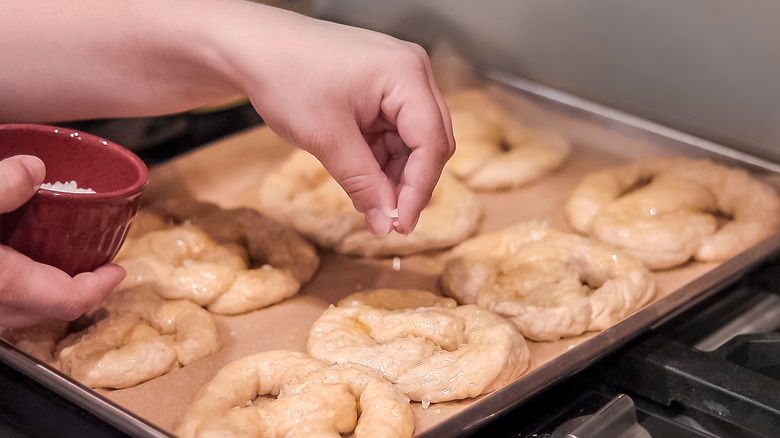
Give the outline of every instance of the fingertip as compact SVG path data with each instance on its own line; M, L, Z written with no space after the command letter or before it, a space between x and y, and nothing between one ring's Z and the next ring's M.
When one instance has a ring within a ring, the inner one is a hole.
M397 233L401 234L406 235L410 234L416 227L416 226L419 221L420 214L417 213L409 219L401 220L401 217L393 223L394 229Z
M379 208L370 208L365 215L367 228L374 234L380 236L384 236L390 233L394 226L393 222L388 214L383 213Z
M70 292L70 297L59 310L57 318L65 320L73 320L96 307L119 285L126 275L126 271L121 266L114 264L106 264L90 272L81 273L73 277L73 282L74 288Z
M398 206L399 216L397 220L398 224L395 228L398 233L408 235L416 228L423 210L431 199L431 195L421 191L414 187L406 184L401 190L398 197Z
M416 227L419 221L420 215L420 213L419 213L415 215L409 223L408 226L409 231L405 234L407 234L414 230Z
M125 269L118 264L110 263L99 267L93 271L78 274L72 278L78 286L85 294L85 298L90 301L100 300L123 281L126 275Z
M111 285L111 289L118 285L126 277L126 270L120 265L113 263L109 263L96 269L93 273L101 278L101 283L108 285Z

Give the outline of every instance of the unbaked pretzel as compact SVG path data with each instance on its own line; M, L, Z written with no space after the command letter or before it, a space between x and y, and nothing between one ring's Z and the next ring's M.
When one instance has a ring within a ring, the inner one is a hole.
M638 257L651 269L672 268L693 259L700 261L720 261L730 258L776 231L780 225L780 197L775 189L742 169L732 168L709 161L675 157L643 161L609 168L586 175L570 196L565 206L565 215L568 222L576 231L609 243Z
M468 88L453 93L446 97L450 112L454 134L457 144L457 149L445 167L471 188L482 190L503 190L522 186L535 181L561 167L566 161L570 152L570 142L561 135L553 131L532 128L523 124L494 102L484 90L476 88Z
M298 293L301 285L289 271L267 265L249 270L244 259L229 248L218 244L199 228L191 225L179 225L152 231L126 241L115 260L127 270L127 275L119 287L125 288L140 285L152 285L162 297L169 299L188 299L215 313L226 314L238 314L266 307Z
M64 372L85 385L96 388L127 388L132 387L214 353L221 348L215 321L210 313L195 304L185 300L163 300L157 293L146 287L114 291L99 310L92 313L87 319L92 323L83 330L71 333L60 342L55 353L57 366Z
M392 289L380 289L353 294L326 310L311 328L307 347L310 355L331 363L360 363L378 371L413 400L426 404L474 397L495 390L517 378L529 365L529 353L525 341L506 320L486 309L476 305L457 306L454 300L437 296L427 291ZM423 307L419 304L431 304Z
M213 203L188 199L169 199L147 205L144 210L153 213L165 221L176 225L191 224L202 230L217 243L245 253L248 264L252 269L268 265L276 269L287 271L302 285L307 283L317 271L320 261L316 248L292 227L275 220L252 208L223 208Z
M571 233L564 233L542 224L524 223L467 240L453 249L449 255L440 279L444 293L463 303L478 304L508 318L526 338L535 340L550 341L591 331L603 330L646 304L655 293L655 278L639 260L606 244Z
M331 249L338 253L366 256L398 256L450 247L471 235L477 230L482 214L482 208L476 196L467 188L450 175L443 174L433 193L431 200L421 214L414 231L407 235L395 233L380 237L366 230L363 216L355 210L349 197L316 159L305 151L295 150L284 163L267 175L259 189L252 191L245 196L246 205L256 208L277 220L289 224L321 247Z
M57 344L67 335L69 328L69 322L55 319L46 319L33 326L21 328L5 328L0 334L2 338L27 354L45 363L52 364L56 358L53 357Z
M356 364L328 365L302 352L287 350L273 350L259 353L236 360L222 368L196 395L183 416L176 424L175 433L182 438L214 436L260 436L267 437L338 436L353 432L355 437L411 437L415 426L415 418L407 398L391 384L375 374L372 370ZM273 397L265 400L257 399L264 396Z

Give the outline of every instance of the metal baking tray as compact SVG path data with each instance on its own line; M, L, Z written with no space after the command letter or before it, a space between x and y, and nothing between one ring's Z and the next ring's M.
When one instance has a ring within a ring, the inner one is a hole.
M644 333L660 325L734 283L747 271L780 250L780 231L706 273L694 279L663 298L647 306L624 320L582 343L462 411L422 433L420 437L469 436L486 423L541 392L549 385L580 371ZM564 116L595 126L600 126L633 138L646 140L681 155L711 159L766 174L769 181L775 181L780 172L780 165L711 141L706 140L522 78L498 72L487 72L486 78L497 85L537 103Z
M428 411L416 410L429 418L416 435L420 437L465 436L472 434L484 424L545 389L548 385L574 374L643 333L696 304L732 283L743 273L780 248L780 232L728 261L711 266L695 267L664 296L607 330L581 338L542 363L537 364L516 381L490 394L454 406L438 419L433 405ZM562 92L525 79L490 71L484 78L487 85L495 89L497 96L506 98L507 107L518 109L533 124L560 126L564 133L586 133L575 140L575 147L602 149L617 161L663 153L713 159L744 167L761 174L771 181L780 181L780 165L741 152ZM131 436L171 436L168 425L159 423L147 413L138 412L135 405L126 403L112 394L90 389L0 340L0 361ZM183 173L206 169L197 164L189 166L192 157L182 156L173 163L166 163L167 187L183 188L187 184L172 184ZM212 192L204 189L201 193L206 200L224 198L225 190L241 186L231 183ZM493 218L484 226L497 228L504 224L505 220ZM585 159L578 171L599 163ZM228 142L219 141L205 147L216 150ZM214 182L210 175L205 175L201 187ZM155 400L144 399L153 411ZM627 139L631 150L623 150ZM332 269L335 262L324 263ZM317 309L304 311L315 315ZM553 222L561 223L561 217L556 217ZM233 173L241 175L240 168Z

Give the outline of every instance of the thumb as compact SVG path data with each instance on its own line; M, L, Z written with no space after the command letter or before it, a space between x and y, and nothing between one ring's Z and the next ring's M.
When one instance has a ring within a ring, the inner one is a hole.
M9 212L14 210L30 199L43 182L45 175L45 167L43 162L39 158L27 155L19 155L10 157L0 161L0 213Z

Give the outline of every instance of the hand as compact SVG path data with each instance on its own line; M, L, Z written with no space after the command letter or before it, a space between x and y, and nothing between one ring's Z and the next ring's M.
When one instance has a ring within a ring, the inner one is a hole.
M35 16L36 20L9 20L0 27L0 56L13 60L0 74L0 121L40 121L139 116L177 112L222 102L243 95L248 96L261 116L278 135L315 155L349 194L357 210L366 214L368 227L377 234L385 234L394 229L405 234L412 230L454 148L449 114L432 75L429 58L420 46L367 30L327 22L253 2L238 0L187 0L116 2L82 0L76 9L55 0L28 2L0 0L6 16ZM55 70L57 74L42 75L38 72ZM389 217L397 207L398 219Z
M385 235L393 229L402 233L411 232L430 197L445 163L454 151L454 141L448 111L435 83L427 54L420 46L398 40L380 33L316 20L279 10L266 10L273 17L266 17L254 36L250 22L241 27L241 41L226 39L224 48L237 70L238 80L269 127L285 139L315 155L352 198L355 208L366 215L368 228L376 234ZM398 218L391 218L391 211L397 208ZM269 42L267 35L269 31L275 36ZM251 20L251 13L241 14ZM265 55L253 56L256 51Z
M36 262L8 247L0 245L0 327L8 328L29 326L48 318L67 320L73 320L99 303L125 277L124 269L116 265L106 265L90 273L85 273L72 277L57 268ZM0 161L0 213L12 211L20 206L32 196L43 181L45 174L44 164L37 158L29 156L16 156Z

